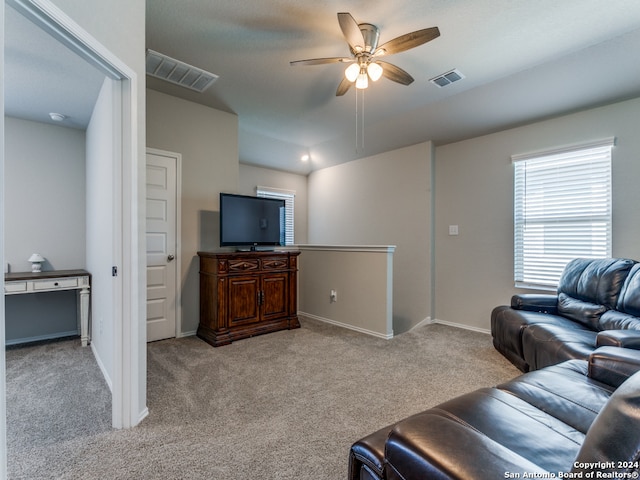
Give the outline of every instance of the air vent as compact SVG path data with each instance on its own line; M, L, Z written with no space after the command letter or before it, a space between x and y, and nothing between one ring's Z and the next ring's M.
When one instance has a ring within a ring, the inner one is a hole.
M149 49L147 49L146 56L146 73L150 76L164 80L201 93L211 86L218 78L218 76Z
M439 87L444 87L464 78L465 78L463 74L459 71L457 69L453 69L453 70L437 76L429 80L432 84L433 83Z

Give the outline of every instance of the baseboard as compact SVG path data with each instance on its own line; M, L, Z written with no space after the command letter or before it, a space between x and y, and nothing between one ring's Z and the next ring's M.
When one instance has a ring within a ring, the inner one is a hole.
M323 317L299 311L298 314L299 316L303 316L308 318L330 324L362 333L387 340L393 338L393 333L387 335L359 327L347 324Z
M440 324L449 326L473 331L481 333L489 334L490 336L491 332L490 329L485 329L457 323L436 319L432 323Z
M432 317L428 317L426 318L415 325L410 329L410 331L416 329L425 325L429 325L435 323L431 318Z
M192 330L194 331L181 332L177 338L182 338L191 336L195 336L197 332L196 330Z
M112 381L93 343L92 342L90 347L93 353L95 359L101 371L111 393L113 396L113 390Z
M148 407L145 407L139 416L136 425L140 424L149 414L149 412Z
M7 340L5 343L6 346L16 345L26 343L31 343L44 341L56 339L61 338L79 336L78 330L72 330L74 331L62 332L38 336L22 338L18 339Z

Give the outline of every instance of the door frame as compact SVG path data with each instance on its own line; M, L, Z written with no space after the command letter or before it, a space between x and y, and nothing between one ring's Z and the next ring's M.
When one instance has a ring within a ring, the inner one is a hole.
M182 270L181 219L182 177L182 155L179 153L146 147L146 153L169 158L174 159L176 164L176 192L175 205L176 209L175 230L175 263L176 267L175 296L175 337L179 338L183 336L182 331L182 311L181 288ZM146 316L145 318L145 329L146 327ZM146 154L145 156L145 166L146 164Z
M0 295L0 343L3 349L0 358L0 478L6 478L7 472L6 409L6 394L5 329L5 310L4 295ZM3 227L1 232L4 232L4 212L5 208L4 189L4 154L5 148L4 133L5 129L4 112L4 31L0 38L0 91L3 92L0 96L0 104L2 107L3 115L0 119L0 144L4 146L0 150L0 172L2 179L0 183L0 223ZM0 259L3 265L6 265L4 255L4 233L0 233ZM5 3L0 6L0 20L4 27L5 17ZM2 287L4 293L4 274L1 281Z
M114 109L121 113L114 118L114 131L120 133L113 139L114 151L114 217L112 221L116 243L113 261L118 269L118 276L114 278L114 335L114 344L111 348L114 356L114 365L112 375L112 424L114 428L127 428L137 425L148 413L146 406L146 342L141 327L141 320L146 318L145 311L146 305L140 303L140 293L143 282L140 276L140 229L138 217L139 208L139 145L138 116L145 113L138 111L138 78L136 72L106 48L49 0L5 0L10 5L23 15L117 83L117 93L114 97ZM4 399L5 393L3 384L2 395Z

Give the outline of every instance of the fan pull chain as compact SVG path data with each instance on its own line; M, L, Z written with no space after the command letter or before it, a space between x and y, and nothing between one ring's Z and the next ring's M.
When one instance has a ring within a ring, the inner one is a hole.
M364 117L365 119L364 112L364 97L365 91L363 88L361 91L361 122L361 153L365 152L364 151Z
M357 91L356 89L355 96L355 143L354 148L355 146L355 151L357 154L358 148L358 96Z
M360 153L364 151L364 89L356 89L356 112L355 110L356 123L355 127L356 129L356 133L355 138L356 142L355 149L356 153ZM360 94L362 97L359 103L358 98Z

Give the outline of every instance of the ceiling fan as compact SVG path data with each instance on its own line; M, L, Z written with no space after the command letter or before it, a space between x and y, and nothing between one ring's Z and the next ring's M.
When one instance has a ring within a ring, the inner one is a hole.
M336 96L343 96L354 83L357 89L364 89L368 87L369 78L375 82L382 76L404 85L410 85L414 80L412 76L402 69L392 64L377 59L383 56L403 52L428 42L440 36L438 26L424 29L402 35L378 46L379 36L379 29L374 25L367 23L358 24L351 14L345 12L337 14L339 25L350 48L352 57L331 57L292 61L289 65L318 65L334 63L350 63L345 72L345 76L340 83L336 92Z

